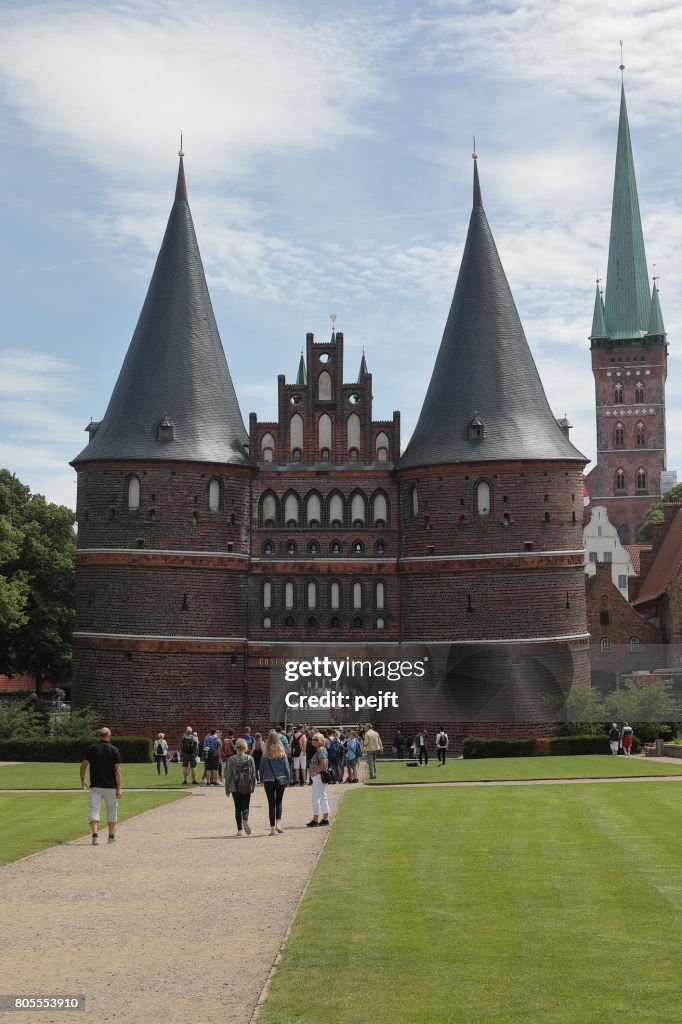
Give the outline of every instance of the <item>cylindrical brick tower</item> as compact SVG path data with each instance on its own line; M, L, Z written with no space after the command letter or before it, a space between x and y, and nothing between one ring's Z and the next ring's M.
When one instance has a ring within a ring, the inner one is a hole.
M158 728L179 733L188 722L200 730L218 721L242 720L246 715L247 590L250 492L254 466L248 452L248 439L214 317L189 208L181 153L175 200L144 306L104 418L89 425L90 442L72 463L78 474L77 624L74 639L74 701L78 706L92 705L117 733L153 734Z
M567 692L573 683L589 683L582 527L582 471L587 460L571 443L550 410L483 208L475 163L473 209L456 289L433 374L415 432L398 464L401 513L401 549L400 570L403 644L422 644L430 649L434 667L430 694L422 694L422 706L458 739L467 734L525 734L551 717L547 700Z

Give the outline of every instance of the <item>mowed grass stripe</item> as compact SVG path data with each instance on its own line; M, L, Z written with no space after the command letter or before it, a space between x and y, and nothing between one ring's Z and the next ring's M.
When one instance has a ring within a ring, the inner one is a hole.
M682 958L673 928L682 908L679 869L682 858L682 828L679 787L673 782L620 785L363 791L345 799L300 911L261 1017L262 1024L316 1022L322 1004L326 1020L353 1024L418 1019L435 1024L620 1024L624 1018L651 1021L680 1016Z
M26 762L18 764L0 766L0 791L19 789L80 789L79 763ZM155 764L123 763L123 782L124 790L139 788L165 790L182 786L182 767L176 764L169 765L169 776L157 775ZM203 774L203 765L199 765L198 778Z
M406 768L404 762L392 761L378 762L378 779L369 784L374 785L463 781L496 781L587 778L624 778L640 776L665 776L682 775L682 760L678 763L660 762L649 758L602 755L577 755L571 756L500 758L461 760L449 759L443 769L432 759L427 767Z
M30 793L12 794L0 794L0 833L2 840L0 847L0 866L84 835L89 831L88 818L88 797L86 793L64 793L52 794ZM123 821L151 809L182 798L185 793L126 793L119 805L119 821ZM102 808L102 822L99 828L106 833L105 810Z

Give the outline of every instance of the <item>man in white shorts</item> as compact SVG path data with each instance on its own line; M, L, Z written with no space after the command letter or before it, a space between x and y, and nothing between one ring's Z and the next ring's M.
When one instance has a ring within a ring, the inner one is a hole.
M299 784L301 786L306 785L306 754L307 738L302 726L300 724L293 733L291 744L293 785Z
M101 801L104 800L107 812L108 833L108 843L114 843L115 836L118 802L122 795L121 782L121 756L119 751L111 742L111 732L106 726L99 729L99 741L87 748L80 767L81 788L90 793L89 806L89 820L92 836L92 845L98 845L98 831ZM89 765L90 771L90 786L85 777Z

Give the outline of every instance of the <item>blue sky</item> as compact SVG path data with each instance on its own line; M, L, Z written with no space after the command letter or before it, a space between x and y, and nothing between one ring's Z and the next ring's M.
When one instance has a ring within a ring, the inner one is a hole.
M682 203L680 179L682 11L674 1L651 7L642 0L564 3L530 0L523 4L439 0L431 3L248 3L136 0L130 3L3 4L0 68L3 151L0 372L0 463L52 500L75 505L75 475L67 463L83 447L87 420L102 417L138 317L172 201L180 130L184 131L190 203L218 323L246 422L250 411L275 418L277 373L293 378L306 330L326 338L334 311L346 340L346 379L355 379L363 347L374 378L375 417L386 418L400 408L406 445L424 397L456 280L471 204L472 132L476 132L484 205L552 408L574 423L573 441L592 459L595 447L594 402L588 343L596 275L605 274L620 86L618 39L625 39L626 87L647 255L660 277L661 304L670 342L668 389L668 468L682 470L679 250Z

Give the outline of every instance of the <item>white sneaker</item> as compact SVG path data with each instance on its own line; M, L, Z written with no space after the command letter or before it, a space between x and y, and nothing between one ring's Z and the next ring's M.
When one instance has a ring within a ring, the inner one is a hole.
M244 836L244 835L243 831L239 830L236 834L236 838L243 838Z

